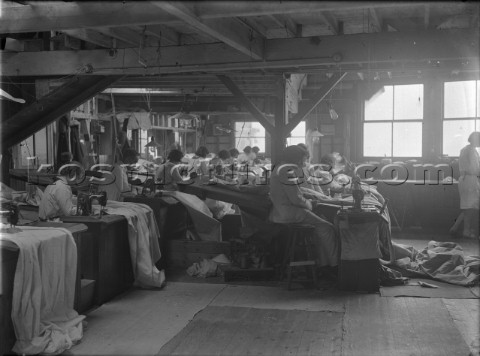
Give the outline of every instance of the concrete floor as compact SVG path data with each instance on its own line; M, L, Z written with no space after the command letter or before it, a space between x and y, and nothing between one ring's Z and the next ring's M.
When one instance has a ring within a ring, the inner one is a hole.
M401 298L388 298L375 294L344 293L330 287L324 290L304 289L287 291L281 283L272 286L253 285L245 283L235 285L222 283L220 279L204 279L186 278L182 281L171 281L167 274L168 285L162 290L145 290L133 289L92 311L87 314L87 325L82 342L65 353L71 355L156 355L163 346L190 323L198 312L210 306L223 306L264 309L318 311L344 313L345 324L343 328L341 355L417 355L438 355L455 350L454 354L480 354L480 336L479 329L480 299ZM430 240L453 241L449 235L394 231L393 237L395 241L422 249ZM423 325L420 311L432 308L433 312L448 315L448 320L454 327L444 336L445 325L438 325L434 322L427 322ZM412 329L416 325L424 336L415 347L415 340L398 341L399 335L408 331L409 322ZM444 346L428 339L434 336L439 340L453 335L457 333L457 340L464 340L446 351ZM479 241L454 240L462 245L468 255L479 255ZM384 335L385 341L362 342L358 341L374 337L387 327L390 331ZM384 313L395 316L395 323L389 320L381 320Z

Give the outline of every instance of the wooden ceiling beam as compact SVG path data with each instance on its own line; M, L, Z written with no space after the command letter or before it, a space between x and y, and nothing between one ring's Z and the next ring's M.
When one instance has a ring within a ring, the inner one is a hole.
M153 37L161 41L161 46L168 45L179 45L179 33L165 26L159 25L146 25L144 26L134 26L139 31L144 31L146 35Z
M70 29L108 27L138 26L154 24L168 24L179 23L178 19L169 13L160 11L153 4L161 5L165 2L142 2L141 6L135 2L45 2L30 2L28 6L8 7L2 8L2 20L0 24L0 33L17 33L28 32L61 31ZM370 8L383 8L421 6L430 2L374 2L341 2L301 1L285 1L281 2L273 1L203 1L201 2L181 2L185 6L189 5L194 6L196 17L201 20L240 17L249 17L265 15L306 13L328 11L358 10Z
M10 147L24 140L53 121L77 107L87 100L103 90L122 77L120 76L83 76L70 78L66 83L47 94L14 115L2 121L2 127L1 138L2 148Z
M375 32L380 32L384 30L385 29L385 25L383 19L376 9L374 8L370 8L368 9L369 13L370 25L369 32L372 28L374 33Z
M140 47L142 40L142 36L141 34L127 28L96 28L95 30L107 36L112 37L129 44L135 47Z
M197 12L201 18L212 18L261 16L279 14L293 14L332 11L358 10L374 8L410 7L432 2L413 2L373 1L358 2L352 1L282 1L234 1L230 2L221 1L217 2L213 1L200 1L195 3L195 7Z
M232 80L228 76L222 75L217 75L218 79L230 90L233 95L241 101L242 105L244 105L256 120L264 127L267 132L272 133L274 132L274 127L260 110L250 101Z
M334 88L348 73L344 72L342 73L337 73L333 74L331 78L313 95L311 100L308 105L300 109L300 110L286 126L285 128L285 132L290 133L310 112L314 110L317 105L325 99L325 98Z
M264 40L262 37L253 35L253 31L250 31L243 25L235 19L225 19L203 20L196 15L191 8L179 2L151 2L156 6L165 11L177 17L189 25L206 34L214 38L223 42L242 53L254 59L259 60L263 59L263 54Z
M99 46L106 48L113 48L114 46L113 40L111 37L90 29L79 29L77 30L65 30L61 32L64 33L72 37L83 40L83 41L92 43ZM125 47L125 44L121 43L121 41L116 41L116 48L121 48Z
M287 36L284 37L296 37L297 31L296 23L290 18L286 16L280 15L270 15L269 17L280 27L284 29L285 29Z
M431 5L427 4L425 5L424 6L424 29L427 30L430 26L430 6Z
M339 35L340 34L338 22L334 16L327 12L324 12L317 14L318 18L324 23L328 26L329 30L335 35Z
M223 44L211 44L184 46L171 46L162 48L162 56L158 60L158 47L147 47L142 50L142 56L149 65L146 67L138 63L138 49L133 48L119 49L116 57L109 57L105 50L53 51L6 53L1 57L2 74L8 76L67 75L78 73L79 69L89 64L94 74L114 74L155 75L171 73L204 72L219 73L232 70L286 69L292 70L306 68L317 68L340 65L344 68L349 65L358 69L358 64L363 63L372 66L394 66L398 63L425 63L432 58L443 61L468 59L472 66L479 61L479 37L477 32L468 30L420 31L419 32L384 32L367 34L280 39L266 40L265 61L256 61ZM341 58L336 62L333 55L340 52Z

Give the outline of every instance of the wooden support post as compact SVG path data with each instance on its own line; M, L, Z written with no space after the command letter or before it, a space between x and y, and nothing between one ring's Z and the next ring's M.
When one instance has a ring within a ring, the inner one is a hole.
M286 137L288 133L285 130L286 122L286 118L287 110L286 112L285 91L285 80L282 78L278 85L277 95L275 109L275 126L274 131L271 138L271 158L273 164L277 164L280 162L283 149L286 147Z

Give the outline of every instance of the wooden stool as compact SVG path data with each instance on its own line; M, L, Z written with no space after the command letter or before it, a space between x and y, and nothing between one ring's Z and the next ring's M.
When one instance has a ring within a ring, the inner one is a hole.
M314 286L317 286L317 279L315 267L318 265L316 258L315 248L313 240L315 227L313 225L301 224L284 224L288 229L288 236L287 247L285 251L284 266L286 266L287 272L287 289L291 290L292 274L293 268L300 267L307 267L310 271L312 278L305 280L297 280L300 281L309 281L313 282ZM297 247L302 247L304 250L306 259L298 260L295 259L295 251Z

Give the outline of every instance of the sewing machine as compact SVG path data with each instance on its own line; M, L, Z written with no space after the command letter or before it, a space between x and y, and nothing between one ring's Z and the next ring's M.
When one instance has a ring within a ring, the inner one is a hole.
M361 187L360 183L360 179L358 176L354 176L356 177L353 177L352 188L352 195L354 202L353 210L356 211L362 211L362 202L364 198L365 194Z
M2 223L9 223L11 227L15 227L17 225L19 217L19 211L17 206L13 203L2 203L0 207L0 218Z
M86 193L84 192L79 192L77 198L77 211L76 215L87 216L93 215L92 208L92 202L96 200L101 207L100 214L100 218L104 213L104 209L106 205L107 201L107 196L106 192L93 193L91 192Z

